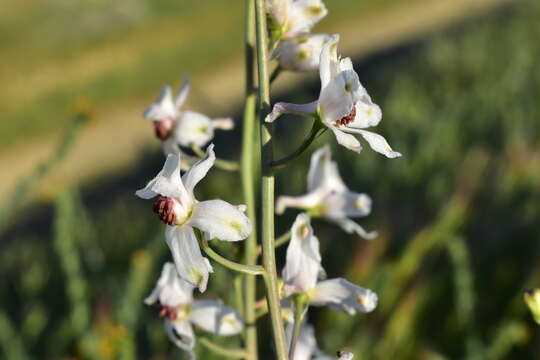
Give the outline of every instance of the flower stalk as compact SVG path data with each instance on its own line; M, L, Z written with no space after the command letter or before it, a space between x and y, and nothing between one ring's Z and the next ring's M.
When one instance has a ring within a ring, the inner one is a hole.
M268 55L267 49L268 45L265 8L263 0L255 0L255 8L256 38L258 78L259 87L258 94L260 117L262 189L262 243L263 265L266 272L264 277L266 288L266 293L271 320L274 340L278 360L284 360L288 359L287 354L285 335L281 314L278 286L278 280L276 268L274 242L274 192L275 178L270 164L273 158L272 139L273 133L272 124L264 121L269 109L270 100L269 87L269 75L267 63Z
M263 275L267 272L265 270L262 266L254 265L248 265L237 263L225 258L216 252L209 246L208 241L204 237L200 230L194 229L198 241L201 248L205 253L209 257L221 265L233 271L249 275Z
M226 348L220 345L213 342L209 339L205 337L200 337L198 340L203 346L217 354L225 356L229 358L246 359L248 358L248 354L245 350L241 349Z
M305 314L307 311L308 307L305 300L306 300L304 295L297 295L293 297L294 307L294 325L293 330L289 352L289 359L294 359L295 353L296 345L300 336L300 334Z
M258 256L257 251L256 206L255 195L255 173L254 166L255 156L258 152L255 141L256 133L256 100L255 77L255 38L254 5L252 0L245 0L245 31L244 36L245 58L245 99L243 119L243 131L241 164L241 177L244 201L247 207L246 213L252 225L252 232L245 241L244 258L245 264L251 266L256 265ZM246 359L251 360L258 360L258 351L255 305L256 299L256 277L251 275L246 275L243 289L244 303L245 339Z

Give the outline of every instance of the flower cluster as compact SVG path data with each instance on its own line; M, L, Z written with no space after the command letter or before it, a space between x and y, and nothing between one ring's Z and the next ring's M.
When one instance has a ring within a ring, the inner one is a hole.
M250 218L244 214L246 205L234 205L219 199L199 201L193 191L214 165L218 166L223 160L216 159L213 142L202 150L213 138L215 129L232 129L232 119L212 119L200 113L180 110L186 100L190 85L187 79L175 99L169 86L164 87L161 95L144 113L144 117L153 121L156 136L161 140L167 157L161 171L135 194L142 199L153 199L153 211L166 226L164 236L174 262L165 263L156 287L144 302L159 305L159 314L164 318L166 333L174 344L194 356L195 335L192 325L211 333L225 336L239 334L243 329L242 313L249 324L255 324L256 285L235 291L237 297L245 290L246 297L237 301L244 309L232 309L216 298L193 299L194 288L205 293L213 268L207 256L231 270L250 275L264 275L268 310L271 314L276 351L280 359L287 359L285 337L288 341L290 360L331 359L352 360L352 353L339 352L336 358L325 354L318 348L313 327L304 320L309 306L325 307L351 315L371 312L377 307L378 297L375 292L352 283L343 278L327 278L319 248L319 241L311 224L311 218L322 218L338 226L346 232L370 240L376 238L376 232L366 230L352 218L367 217L371 212L372 200L368 194L351 191L341 177L328 144L312 153L307 179L307 193L299 196L279 195L274 208L278 216L290 208L302 208L291 228L285 263L279 280L272 251L277 242L272 237L274 226L272 208L274 197L267 170L273 162L259 164L265 171L266 188L263 181L263 220L261 224L263 265L257 265L257 232L254 228L256 204L246 189L255 186L256 180L243 176L245 198L249 209ZM356 152L363 150L360 142L351 134L359 134L373 150L390 158L400 157L382 136L366 129L377 126L382 118L382 110L372 100L362 85L350 59L338 57L339 35L311 34L311 28L329 12L321 0L265 0L266 10L271 37L270 46L279 63L277 68L295 71L320 70L321 89L318 100L308 104L277 103L263 121L272 122L286 112L314 117L313 136L292 159L307 148L320 131L331 130L339 144ZM209 247L208 241L212 239L234 242L246 239L252 233L244 254L236 256L246 260L246 265L226 259ZM258 62L266 61L266 39L258 40ZM224 353L248 357L249 344L246 348L234 351L225 349ZM241 168L244 175L255 173L247 157ZM258 26L264 23L262 0L258 0ZM244 151L259 152L252 143L245 146ZM263 158L272 148L267 144L262 146ZM267 75L257 84L261 88L266 86ZM188 156L182 148L190 148L196 156ZM280 316L284 318L287 328L285 335ZM248 343L247 333L254 327L247 327L244 339ZM252 110L251 119L254 125L255 114ZM261 133L272 132L264 127ZM257 347L255 333L252 339ZM220 350L215 343L211 348Z
M328 12L324 4L321 0L266 0L270 29L273 35L273 40L278 43L272 54L278 61L281 68L289 71L304 72L314 71L318 69L321 50L323 46L330 38L327 34L311 34L310 31L314 25L327 15Z
M165 155L181 153L181 147L203 146L213 139L215 129L229 130L234 128L234 124L232 118L221 118L213 119L201 113L190 111L180 111L187 98L190 87L190 80L186 77L182 87L174 99L172 94L171 87L167 85L163 87L161 94L143 113L143 117L153 122L156 137L160 139L163 143L163 150Z
M170 263L165 263L160 277L155 288L145 300L146 305L156 305L160 308L159 315L163 317L166 332L170 340L178 347L190 353L192 358L196 358L193 352L195 338L192 324L207 332L225 336L238 334L243 328L243 322L238 313L233 309L224 305L220 299L212 298L193 299L193 285L179 277L174 264Z

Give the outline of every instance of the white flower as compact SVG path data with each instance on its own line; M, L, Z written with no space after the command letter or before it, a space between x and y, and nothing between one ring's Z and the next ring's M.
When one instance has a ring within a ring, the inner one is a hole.
M193 350L195 339L192 324L208 332L225 336L237 334L242 330L243 326L242 320L237 312L231 308L224 305L221 300L208 298L193 300L193 285L183 280L178 276L174 264L166 263L163 268L162 273L155 288L145 300L145 304L150 305L157 303L160 307L160 316L165 317L165 327L167 335L174 344L180 348L189 352L194 359Z
M318 100L312 103L300 105L284 103L276 103L271 113L266 118L266 122L272 122L282 114L287 113L316 114L325 126L333 132L339 144L353 151L359 152L363 149L360 143L351 133L360 134L368 143L373 150L382 154L389 158L401 157L400 152L395 152L381 135L365 130L367 128L377 126L383 117L380 107L372 101L366 90L361 84L357 74L354 69L350 58L338 58L337 51L338 35L333 35L331 40L325 44L321 53L320 66L321 91Z
M164 86L160 95L153 104L148 107L142 116L153 121L156 136L163 141L163 149L166 155L171 154L178 154L180 151L178 145L187 146L195 145L199 147L203 146L213 138L215 129L231 130L234 126L234 121L230 118L220 118L212 119L205 115L200 113L189 111L180 111L181 106L184 104L189 92L190 82L186 75L183 86L175 98L173 99L170 85Z
M313 153L308 174L307 183L308 194L296 197L290 196L279 196L276 203L276 213L281 214L289 207L307 209L312 216L322 217L338 225L348 233L355 233L367 239L372 239L376 237L376 232L368 232L350 218L367 216L371 211L371 199L367 194L351 192L341 178L336 162L332 160L330 147L326 145Z
M302 325L295 349L294 356L291 360L352 360L353 356L351 353L342 352L338 352L338 358L326 354L321 350L319 348L316 340L313 326L309 324ZM289 323L286 329L287 342L290 346L293 331L294 323Z
M271 20L271 26L276 27L280 34L282 39L290 38L302 33L309 32L314 25L327 15L328 12L324 4L321 0L266 0L266 8Z
M215 156L212 143L208 148L207 156L196 163L181 177L180 172L180 156L171 154L167 158L163 168L154 179L149 182L145 188L137 191L136 195L144 199L149 199L157 197L154 203L154 212L168 225L165 233L167 242L173 256L180 277L198 287L201 292L205 291L209 274L213 270L207 259L202 256L193 228L197 228L205 232L207 237L230 241L237 241L245 239L251 231L251 224L245 214L236 207L222 200L209 200L200 202L196 200L193 191L198 182L205 176L215 161Z
M377 295L372 291L353 284L342 278L318 281L325 274L321 264L318 240L313 234L308 217L304 214L300 214L293 225L291 242L288 246L285 266L282 274L285 282L285 295L304 294L308 303L315 306L328 306L334 310L343 311L353 315L358 311L366 313L372 311L377 305Z
M319 69L320 56L323 45L331 38L325 34L303 34L293 38L281 41L276 49L274 50L273 55L278 57L279 64L284 70L303 72L314 71Z
M286 264L281 274L285 284L285 296L306 291L312 288L316 285L317 279L325 276L324 271L321 265L321 258L319 248L319 240L314 236L309 217L306 214L302 213L297 216L291 230L291 239L287 249L286 260Z

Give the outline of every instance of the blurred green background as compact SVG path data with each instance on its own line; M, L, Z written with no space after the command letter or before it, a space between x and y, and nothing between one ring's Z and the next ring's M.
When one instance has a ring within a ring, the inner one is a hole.
M540 4L533 0L521 0L461 20L446 28L427 31L414 39L356 59L356 68L364 85L383 110L385 120L376 128L404 158L389 160L366 149L359 156L336 146L331 135L322 136L311 150L330 142L345 181L352 190L369 193L374 199L374 212L359 223L382 234L369 243L321 221L313 221L323 254L323 263L330 277L342 276L378 292L380 303L374 313L352 317L325 309L309 310L320 346L330 354L343 347L362 359L540 359L540 334L522 302L522 290L540 284L540 106L540 75L537 65L540 54ZM240 120L241 93L228 105L205 97L204 75L241 60L242 2L194 1L29 1L9 4L0 15L0 44L4 65L0 70L5 85L1 91L0 151L13 158L2 162L2 178L11 177L10 166L19 159L13 149L28 147L30 152L43 153L38 140L49 137L59 143L35 169L30 168L3 197L0 215L0 357L8 359L136 359L182 358L183 354L168 341L155 310L141 303L156 282L162 263L170 259L161 224L151 212L149 203L135 198L133 193L161 168L163 159L156 140L136 148L136 164L85 179L55 183L44 195L39 185L69 158L80 139L104 122L119 129L110 139L127 137L131 127L141 127L150 140L153 129L137 117L165 82L177 85L183 71L202 81L189 96L197 110L218 114L228 109ZM355 30L363 24L398 8L405 18L416 1L393 0L328 1L329 15L315 30L351 29L346 34L361 46L365 34ZM237 174L214 169L198 189L198 199L219 197L237 204L242 201ZM278 194L304 194L309 153L278 174ZM272 100L311 101L318 96L319 84L316 75L279 87ZM276 123L278 156L284 154L302 140L310 122L281 120ZM219 156L232 159L239 157L240 121L234 133L218 133L215 143ZM216 264L207 295L218 295L235 304L228 292L233 275ZM287 231L297 212L290 211L277 219L277 234ZM239 244L212 244L230 258L238 255ZM101 140L85 150L109 146L111 158L123 156L111 143ZM272 359L268 335L262 331L260 343L265 359ZM219 359L198 345L201 359ZM238 338L214 339L230 346L239 344ZM99 168L102 164L98 158L84 167ZM279 266L284 259L284 249L278 251ZM266 319L260 319L261 329L268 329Z

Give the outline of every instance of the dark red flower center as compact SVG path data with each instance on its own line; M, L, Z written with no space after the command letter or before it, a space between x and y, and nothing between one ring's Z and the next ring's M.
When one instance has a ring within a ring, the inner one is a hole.
M159 314L160 317L166 317L171 321L172 321L176 320L177 316L177 312L175 307L167 306L161 306Z
M154 201L153 208L154 213L156 213L161 220L165 223L172 226L175 224L176 217L174 211L175 199L162 196L158 196Z
M351 112L347 115L336 121L336 126L345 126L354 121L356 114L356 107L357 106L353 105Z
M171 118L166 118L166 119L158 121L153 121L155 132L156 137L163 141L167 139L171 134L173 128L174 120L170 119Z

